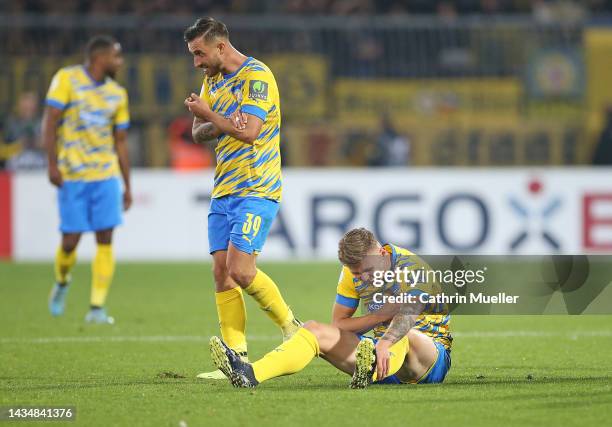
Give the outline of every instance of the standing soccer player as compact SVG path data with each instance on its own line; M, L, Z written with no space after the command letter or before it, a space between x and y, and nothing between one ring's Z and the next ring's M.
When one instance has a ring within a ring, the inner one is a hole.
M43 141L48 151L49 179L58 189L58 199L62 240L55 259L55 283L49 299L49 310L54 317L64 313L65 300L70 282L70 272L76 261L76 249L82 233L92 231L96 233L97 250L92 266L92 277L90 309L85 319L91 323L113 323L113 318L107 315L104 306L113 275L115 263L111 244L113 229L122 222L122 210L127 210L131 204L127 134L129 119L127 92L113 78L123 62L120 44L113 38L106 36L96 36L87 43L85 64L62 68L54 76L47 95L43 124ZM119 177L120 172L123 178L123 194Z
M184 103L194 115L193 138L198 144L218 140L216 151L217 163L208 223L209 250L213 257L213 270L216 292L216 302L222 337L230 347L246 359L247 345L245 333L246 313L242 290L253 297L270 318L281 328L284 339L290 338L301 325L283 299L275 282L255 265L257 254L261 251L271 225L278 211L281 194L280 126L281 122L279 93L273 74L265 64L236 50L230 42L227 26L212 18L201 18L185 31L184 38L193 57L195 67L204 69L205 75L200 95L191 94ZM224 375L219 371L197 375L199 378L224 379Z

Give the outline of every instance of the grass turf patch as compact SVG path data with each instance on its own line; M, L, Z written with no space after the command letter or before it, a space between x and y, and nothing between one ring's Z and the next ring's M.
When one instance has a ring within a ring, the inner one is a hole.
M218 333L210 264L119 264L108 302L108 313L116 318L116 325L87 325L82 321L88 309L90 273L87 263L75 267L65 315L56 319L50 317L45 303L53 278L51 264L4 264L0 265L0 405L75 405L77 424L94 425L191 425L373 425L423 424L484 425L606 425L612 412L612 316L453 316L452 327L455 337L452 355L452 368L443 385L397 386L373 386L365 390L348 390L349 377L318 359L298 374L272 380L253 390L236 390L224 381L205 381L194 378L197 373L213 369L207 346L208 336ZM339 267L331 263L264 264L262 268L277 281L287 301L300 318L327 321L330 317ZM281 333L247 296L249 355L253 361L281 342Z

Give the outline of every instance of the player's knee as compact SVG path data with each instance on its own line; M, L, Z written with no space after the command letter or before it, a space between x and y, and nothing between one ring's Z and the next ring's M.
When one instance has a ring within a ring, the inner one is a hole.
M101 233L96 235L96 240L97 244L109 245L112 244L112 233Z
M77 245L78 244L74 243L70 242L72 243L63 243L62 245L62 249L64 253L70 253L74 251L76 249Z
M246 287L252 283L254 279L256 274L256 270L254 271L237 266L229 265L229 275L236 283L242 287Z
M224 264L217 263L213 263L212 270L215 283L224 283L228 275L228 273L227 269Z
M318 322L313 320L309 320L303 324L303 327L311 332L319 340L323 337L325 329L322 324Z
M235 283L230 279L227 269L224 265L220 265L214 264L212 269L213 271L213 275L215 287L215 292L223 292L235 287Z
M62 245L62 250L66 253L70 253L74 251L77 248L79 241L78 237L74 236L70 236L72 237L64 237L62 240L61 247Z

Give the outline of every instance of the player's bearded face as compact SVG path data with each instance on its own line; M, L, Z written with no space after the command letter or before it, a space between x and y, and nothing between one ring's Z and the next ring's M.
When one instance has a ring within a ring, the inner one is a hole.
M211 58L211 59L208 64L204 67L205 69L205 73L210 77L214 76L221 72L221 62L219 58Z
M212 77L221 72L222 66L222 57L221 53L224 46L216 41L206 42L201 38L200 38L188 43L188 47L194 58L194 66L198 68L203 69L208 77Z
M221 72L222 62L219 48L213 43L206 44L206 50L208 54L206 59L203 63L203 67L207 76L211 77L216 75Z

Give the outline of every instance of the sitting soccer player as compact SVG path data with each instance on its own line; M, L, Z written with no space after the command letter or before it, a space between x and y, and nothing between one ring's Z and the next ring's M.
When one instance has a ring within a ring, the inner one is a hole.
M419 257L407 250L390 244L381 245L370 231L360 228L347 232L339 242L339 260L343 264L331 325L309 321L290 339L252 364L245 362L217 336L210 339L211 355L215 364L230 380L235 387L254 387L264 381L280 376L299 372L319 355L340 370L352 376L350 387L364 388L371 383L397 384L414 383L439 383L443 381L451 365L450 315L445 305L425 302L427 296L436 295L440 292L439 284L394 277L387 283L380 278L386 272L430 268ZM412 295L411 302L381 304L381 298L395 296L398 301L402 295ZM353 317L360 302L369 314ZM362 336L369 331L373 331L374 338Z

